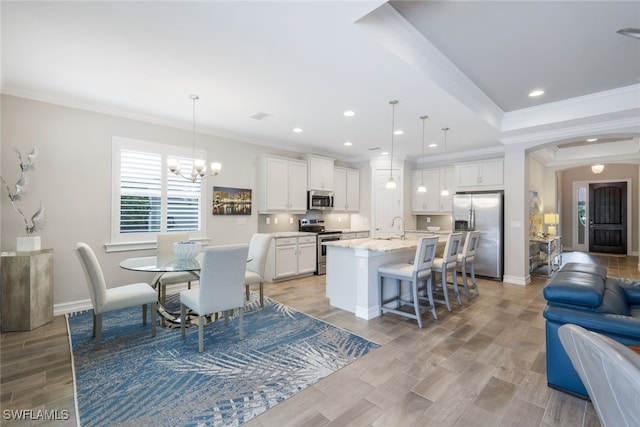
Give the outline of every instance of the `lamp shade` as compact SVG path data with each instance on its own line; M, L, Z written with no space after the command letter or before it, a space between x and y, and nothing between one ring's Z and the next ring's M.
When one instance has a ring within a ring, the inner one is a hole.
M559 214L555 213L545 213L544 216L544 223L548 225L555 225L559 223Z

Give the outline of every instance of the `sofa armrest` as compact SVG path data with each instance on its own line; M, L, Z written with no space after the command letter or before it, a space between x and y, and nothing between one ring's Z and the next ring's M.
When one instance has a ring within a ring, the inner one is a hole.
M625 315L596 313L587 311L579 311L562 307L547 306L542 314L548 321L560 324L575 324L581 326L585 329L606 335L626 344L640 344L640 318Z

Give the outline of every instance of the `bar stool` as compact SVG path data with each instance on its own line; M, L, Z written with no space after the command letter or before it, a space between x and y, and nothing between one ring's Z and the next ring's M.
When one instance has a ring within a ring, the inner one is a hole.
M470 288L475 290L476 296L479 296L479 291L477 285L475 274L475 256L480 234L478 231L474 231L467 234L462 251L457 256L457 267L460 267L462 276L465 295L468 301L470 300ZM471 286L468 285L467 276L467 271L470 273L471 279Z
M422 308L419 303L418 292L424 288L419 288L419 283L427 282L427 286L430 290L431 284L431 268L434 258L438 241L438 237L424 237L419 240L414 260L405 263L387 264L380 266L378 270L379 294L379 304L381 314L389 312L417 320L419 328L422 328L422 321L421 316ZM388 299L384 299L384 278L391 279L395 279L397 290L396 295ZM411 300L403 299L401 282L404 281L410 281L411 291ZM400 310L402 305L408 305L413 307L414 313ZM433 316L437 319L433 302L431 299L431 309ZM396 302L396 308L386 307L391 302Z
M453 281L451 282L458 302L461 307L462 301L460 297L457 282L457 274L456 269L457 257L462 239L462 233L453 233L448 236L442 258L436 257L431 268L433 273L440 273L440 281L434 282L434 288L442 292L444 300L434 300L434 301L446 304L448 311L451 311L448 292L448 282L447 280L448 272L451 272Z

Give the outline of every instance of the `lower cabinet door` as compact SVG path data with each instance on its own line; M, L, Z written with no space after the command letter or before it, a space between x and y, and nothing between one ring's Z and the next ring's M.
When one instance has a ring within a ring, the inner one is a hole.
M316 249L317 245L314 243L306 243L304 244L299 244L298 249L298 274L312 273L316 271Z
M296 245L292 245L288 246L275 246L275 279L278 279L295 275L297 274L297 262Z

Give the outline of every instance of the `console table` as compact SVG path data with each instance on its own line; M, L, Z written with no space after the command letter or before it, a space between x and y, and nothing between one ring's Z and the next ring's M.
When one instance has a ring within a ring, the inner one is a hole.
M53 249L42 249L42 250L18 252L1 252L1 266L0 283L2 302L2 331L26 331L31 330L50 322L53 320Z
M562 265L562 251L563 249L561 236L551 236L544 238L534 238L530 239L529 251L530 267L530 273L536 275L550 276Z

